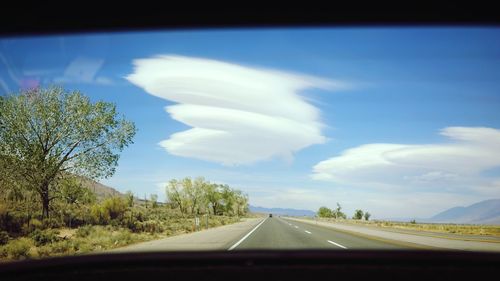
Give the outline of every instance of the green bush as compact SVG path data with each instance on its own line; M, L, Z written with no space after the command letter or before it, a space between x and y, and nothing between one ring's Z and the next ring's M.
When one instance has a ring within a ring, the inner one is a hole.
M39 257L41 258L50 257L52 255L53 251L51 245L43 245L45 246L37 247L37 252Z
M93 229L92 230L92 226L88 225L84 225L86 226L79 227L76 232L75 235L78 237L84 238L90 235Z
M43 229L48 229L59 228L63 226L63 224L60 220L53 218L47 218L42 221L42 225Z
M112 236L113 247L114 246L123 246L131 243L133 240L132 236L130 232L126 230L121 230Z
M140 222L137 225L137 230L139 231L153 233L160 233L164 231L164 228L161 222L153 220L148 220L150 221Z
M8 255L7 247L5 246L0 246L0 258L6 258Z
M7 232L5 231L0 231L0 245L4 245L8 243L9 239L9 236Z
M0 229L4 230L11 234L17 234L22 232L22 228L23 224L26 220L25 214L21 212L11 211L6 205L0 204Z
M30 257L29 253L30 249L33 245L33 241L31 239L27 238L21 238L10 242L6 247L7 253L9 257L13 259L28 258Z
M126 201L120 197L111 197L102 202L102 206L103 208L108 214L111 219L121 219L127 210L128 206Z
M59 241L60 239L58 236L59 232L55 230L48 229L46 230L42 230L36 229L36 230L32 232L30 236L34 241L36 246L41 246L49 243L53 243Z
M91 217L91 222L94 224L100 225L104 225L108 224L111 218L110 218L109 214L105 208L103 206L99 205L95 205L93 206L92 206L90 211Z
M41 221L37 219L30 219L28 223L23 225L23 233L25 234L29 234L38 229L40 230L43 229L43 225Z
M50 244L51 252L50 254L71 254L75 252L74 245L72 242L72 241L67 240L63 240L56 243Z

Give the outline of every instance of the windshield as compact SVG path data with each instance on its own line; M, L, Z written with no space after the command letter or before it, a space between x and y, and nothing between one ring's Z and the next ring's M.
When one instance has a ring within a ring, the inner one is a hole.
M0 261L95 253L204 250L293 249L353 250L364 249L437 249L500 251L500 28L394 28L319 28L224 29L11 37L0 38Z

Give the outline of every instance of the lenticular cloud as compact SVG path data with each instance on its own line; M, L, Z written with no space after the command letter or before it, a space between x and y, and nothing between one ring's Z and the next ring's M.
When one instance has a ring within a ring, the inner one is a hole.
M416 187L424 189L434 188L434 190L478 190L482 192L496 195L500 194L498 174L487 176L485 173L500 166L500 130L495 128L477 127L448 127L441 130L440 134L448 138L449 142L413 145L409 144L372 143L363 145L345 150L340 155L320 162L313 167L312 179L331 181L348 185L356 185L376 187Z
M132 83L144 89L147 93L177 103L166 108L166 112L174 119L193 128L173 134L167 139L160 142L161 146L174 155L199 159L230 165L247 164L278 157L290 160L295 152L311 145L324 143L326 139L322 134L318 110L299 95L300 91L310 88L332 89L340 85L334 82L314 77L271 70L254 68L214 60L177 56L159 56L150 58L134 60L134 72L126 77Z

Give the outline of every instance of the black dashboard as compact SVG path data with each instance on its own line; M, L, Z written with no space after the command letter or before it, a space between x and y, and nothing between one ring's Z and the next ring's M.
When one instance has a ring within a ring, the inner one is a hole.
M289 281L320 280L467 280L500 275L500 253L487 253L444 251L240 251L226 252L186 252L136 253L76 256L6 263L0 265L0 275L2 280L52 280L170 280L194 281L229 280L285 280Z

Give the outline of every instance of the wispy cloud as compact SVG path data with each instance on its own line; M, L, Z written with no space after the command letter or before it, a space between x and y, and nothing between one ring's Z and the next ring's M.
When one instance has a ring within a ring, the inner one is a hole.
M247 164L278 157L290 160L295 152L311 145L324 143L327 139L321 133L322 126L317 109L300 96L298 92L311 88L335 89L342 86L341 83L305 75L282 72L273 70L247 67L214 60L177 56L159 56L150 58L134 60L134 72L125 78L134 84L144 89L147 93L177 103L165 109L172 118L193 128L171 135L169 139L160 142L161 146L174 155L199 159L230 165Z
M64 71L64 75L54 78L54 82L59 83L89 83L105 85L109 85L113 83L111 79L107 77L97 75L104 63L104 59L100 58L82 57L77 57L71 61Z
M386 190L401 190L470 193L496 196L500 195L500 190L498 184L498 177L485 176L484 172L500 166L500 130L492 128L476 127L448 127L441 130L440 134L449 138L449 142L438 144L410 145L404 144L368 144L349 149L337 156L321 162L314 166L312 178L318 180L324 180L361 187Z

